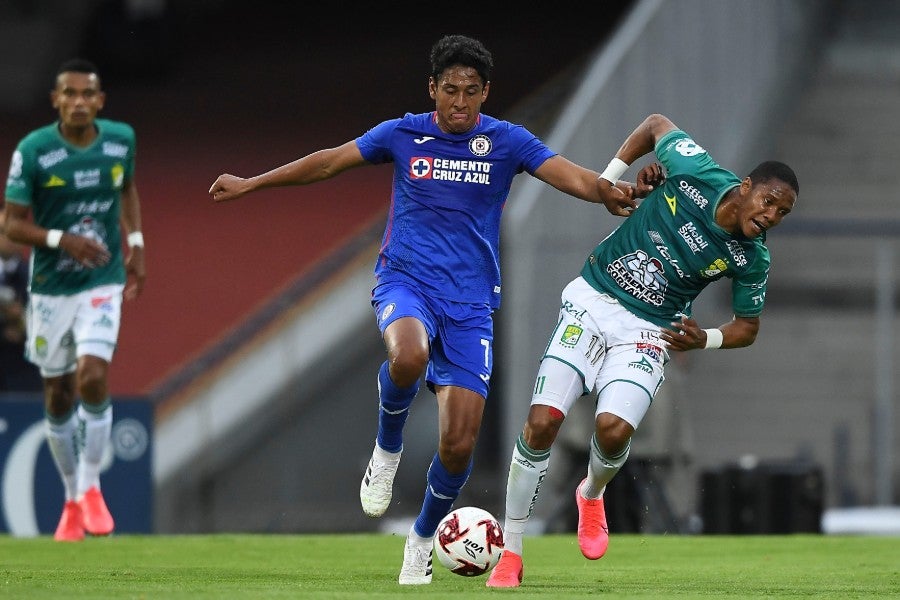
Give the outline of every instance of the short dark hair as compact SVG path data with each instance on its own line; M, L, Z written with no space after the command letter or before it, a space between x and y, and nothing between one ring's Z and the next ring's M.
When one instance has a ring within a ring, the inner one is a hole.
M769 160L762 162L749 173L749 177L753 183L764 182L774 178L782 181L788 184L799 196L799 184L795 173L789 166L782 162Z
M66 72L73 72L89 74L96 74L99 78L99 70L93 62L82 58L72 58L63 62L58 69L56 73L57 76Z
M455 65L461 65L475 69L485 84L490 81L493 64L492 55L480 41L463 35L446 35L437 41L431 49L430 56L432 71L432 76L436 82L446 69Z

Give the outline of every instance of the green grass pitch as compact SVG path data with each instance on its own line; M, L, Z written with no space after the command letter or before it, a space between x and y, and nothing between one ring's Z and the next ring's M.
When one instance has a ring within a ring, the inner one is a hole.
M402 556L403 537L389 534L281 535L210 535L120 535L74 543L57 543L47 536L25 539L0 536L0 598L104 598L163 599L320 598L326 599L419 597L448 598L495 597L556 599L604 596L611 598L806 598L811 599L900 598L900 537L792 535L776 536L719 536L613 535L607 556L598 561L588 561L580 556L574 534L525 537L525 580L520 588L510 590L485 588L486 576L469 578L453 575L436 563L433 582L428 586L399 586L396 581Z

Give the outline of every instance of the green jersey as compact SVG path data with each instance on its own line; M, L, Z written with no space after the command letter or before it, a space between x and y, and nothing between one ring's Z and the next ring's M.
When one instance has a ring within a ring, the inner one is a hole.
M34 247L31 253L31 292L52 295L69 295L104 284L126 282L120 231L121 192L125 183L133 178L135 155L135 135L132 127L124 123L96 118L98 134L92 145L83 148L71 145L60 134L57 122L33 131L20 141L13 155L5 195L9 202L30 206L35 223L42 227L90 237L104 244L112 254L108 265L96 268L85 268L60 248Z
M692 302L709 283L724 277L732 279L732 304L734 315L740 317L757 317L763 309L770 259L764 235L754 239L725 231L714 220L716 209L727 192L742 182L735 174L721 167L683 131L675 130L660 139L655 149L657 159L666 168L666 181L647 196L627 219L598 245L585 262L581 275L597 290L611 295L637 316L666 328L682 314L690 317Z

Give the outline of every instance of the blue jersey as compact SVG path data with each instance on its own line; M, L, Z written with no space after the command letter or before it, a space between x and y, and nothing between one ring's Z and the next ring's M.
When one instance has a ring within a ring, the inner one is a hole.
M382 122L355 140L362 156L371 163L394 163L393 188L390 209L375 272L378 282L402 281L414 284L427 295L456 302L488 305L495 310L500 304L499 236L501 216L514 176L524 171L531 174L554 153L524 127L481 114L474 128L464 134L445 133L438 127L434 111Z

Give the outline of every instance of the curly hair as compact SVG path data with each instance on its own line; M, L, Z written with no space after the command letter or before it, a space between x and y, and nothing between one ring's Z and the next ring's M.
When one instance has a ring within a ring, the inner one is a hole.
M459 65L474 68L482 79L484 84L489 83L493 66L493 56L480 41L463 35L446 35L437 41L432 48L430 54L432 77L437 81L446 69L455 65Z

